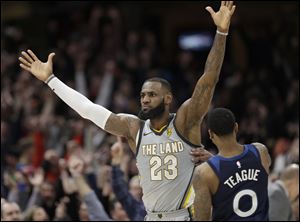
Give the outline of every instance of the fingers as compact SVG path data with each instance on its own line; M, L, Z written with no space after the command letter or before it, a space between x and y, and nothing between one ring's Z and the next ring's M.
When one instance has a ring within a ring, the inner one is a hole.
M202 156L192 157L191 160L193 163L197 163L201 162L206 161L210 158L210 156L204 155Z
M20 67L29 72L32 70L28 67L22 64L20 64Z
M227 6L229 9L230 11L232 9L233 5L233 1L229 1Z
M230 13L232 16L235 10L236 6L234 5L231 10Z
M200 160L196 158L194 160L194 157L191 161L195 164L199 162L200 162Z
M191 149L190 155L192 156L192 162L197 163L200 161L205 161L209 159L212 155L206 150L203 148L195 148Z
M50 53L48 57L48 61L52 66L53 62L53 58L55 55L55 53Z
M22 51L21 53L25 58L28 62L33 63L34 61L33 60L26 52Z
M23 58L21 57L18 58L20 62L30 68L31 67L31 63L30 63Z
M205 9L212 15L216 14L215 13L213 9L209 6L208 5Z
M25 52L23 51L20 53L24 56L22 57L20 57L18 58L21 63L20 62L20 67L24 69L25 70L30 72L31 68L31 64L35 61Z
M35 54L29 49L28 51L27 49L27 51L33 59L35 61L39 60Z
M191 151L190 154L191 155L194 157L198 157L197 158L199 157L203 157L207 155L207 153L206 152L196 151Z
M224 6L229 8L230 11L233 5L233 1L222 1L221 3L221 7Z

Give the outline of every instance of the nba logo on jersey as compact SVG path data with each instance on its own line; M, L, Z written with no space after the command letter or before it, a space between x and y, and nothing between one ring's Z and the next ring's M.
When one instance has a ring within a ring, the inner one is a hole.
M236 163L239 169L240 167L241 169L241 164L238 160Z

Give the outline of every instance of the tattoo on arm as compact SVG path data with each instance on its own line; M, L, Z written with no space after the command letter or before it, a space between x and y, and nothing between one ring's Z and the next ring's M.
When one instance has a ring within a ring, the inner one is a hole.
M199 80L192 96L192 97L188 112L188 116L192 117L190 122L190 126L194 126L195 124L199 123L199 121L207 112L209 108L209 104L211 103L213 96L215 86L214 86L210 84L206 84L198 83L202 80Z
M130 130L129 130L132 125L134 120L136 121L136 120L132 118L127 116L123 116L117 115L112 113L108 119L106 124L105 126L105 130L112 134L116 135L117 136L123 136L127 138L131 137L130 136Z
M204 74L198 81L190 101L187 116L189 125L188 129L196 124L198 124L207 112L209 108L209 104L210 104L212 100L215 87L218 80L220 72L224 57L225 51L226 37L220 35L216 35L214 42L207 59L205 66Z
M225 53L226 38L227 37L216 34L213 45L209 53L205 66L204 73L206 73L210 75L214 75L213 76L216 82L217 81L219 76Z
M195 220L198 221L207 221L211 219L211 205L212 203L211 198L211 194L208 185L205 180L203 171L202 173L200 172L204 169L197 169L196 173L195 173L193 181L193 185L195 190L194 209L195 209Z

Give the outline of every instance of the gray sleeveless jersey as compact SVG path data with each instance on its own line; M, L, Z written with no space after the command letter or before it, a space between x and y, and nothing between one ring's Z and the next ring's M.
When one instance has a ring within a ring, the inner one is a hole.
M140 180L143 191L143 201L147 211L154 212L161 212L172 211L188 207L193 203L194 197L194 192L191 186L191 181L194 169L194 165L191 160L191 155L189 154L193 145L187 142L176 130L174 125L175 113L167 126L161 133L153 131L150 127L150 120L147 120L139 132L137 159L137 165L140 175Z

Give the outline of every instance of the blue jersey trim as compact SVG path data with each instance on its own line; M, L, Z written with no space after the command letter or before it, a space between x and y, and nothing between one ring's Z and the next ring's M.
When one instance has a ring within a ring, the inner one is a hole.
M260 159L259 156L259 154L257 149L253 144L249 144L247 145L250 151L259 159Z
M249 150L256 156L259 162L263 168L264 169L265 169L262 164L260 152L259 154L259 151L255 145L251 144L247 145L249 146ZM266 173L268 174L267 171Z
M211 158L207 161L207 162L212 168L219 177L220 173L220 161L219 156L215 156Z

